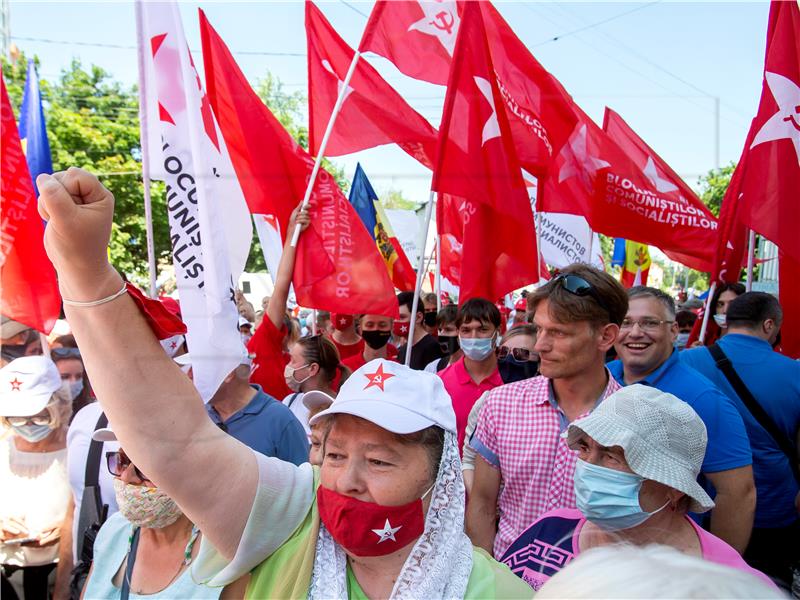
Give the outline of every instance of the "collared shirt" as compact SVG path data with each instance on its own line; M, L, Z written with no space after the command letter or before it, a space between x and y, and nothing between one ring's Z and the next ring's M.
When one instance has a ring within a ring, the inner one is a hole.
M261 454L273 457L299 465L308 461L309 443L304 428L288 407L265 393L260 386L253 385L257 392L246 406L223 421L210 403L207 407L208 413L214 423L218 425L222 424L225 431L230 435Z
M561 437L562 428L560 412L550 401L551 380L542 375L495 388L488 393L485 403L479 414L477 428L469 444L488 463L501 471L501 488L498 498L500 516L494 544L494 556L500 557L514 539L543 513L558 508L576 508L573 475L578 453L569 448L565 439ZM601 401L621 387L609 373L608 382L597 402Z
M470 411L480 396L485 392L504 384L497 368L486 378L479 383L475 383L466 368L464 356L437 374L443 379L444 386L451 398L456 418L459 451L463 448L464 437Z
M695 370L681 363L678 350L674 350L669 358L653 372L637 383L650 386L673 395L689 404L693 408L705 425L708 439L705 457L701 469L702 473L713 473L747 466L752 464L750 445L741 416L730 399L717 388L712 382ZM624 381L623 364L619 359L606 365L620 385L626 385Z

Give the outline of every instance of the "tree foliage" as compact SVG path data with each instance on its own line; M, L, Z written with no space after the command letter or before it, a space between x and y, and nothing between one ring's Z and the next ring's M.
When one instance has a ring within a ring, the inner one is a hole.
M700 189L700 198L716 217L719 217L722 201L731 179L735 167L735 163L732 163L720 169L713 169L699 179Z

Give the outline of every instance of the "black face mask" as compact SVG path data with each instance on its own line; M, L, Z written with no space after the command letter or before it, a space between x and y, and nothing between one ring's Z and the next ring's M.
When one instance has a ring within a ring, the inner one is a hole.
M451 336L439 335L438 340L442 353L447 356L452 355L460 349L459 338L458 336Z
M539 365L538 361L518 361L510 354L498 361L498 368L501 378L505 384L511 383L536 376L538 373Z
M425 311L423 319L424 324L428 327L435 327L436 325L437 311L433 310L429 311Z
M10 362L18 358L25 356L27 344L5 345L2 346L2 358L7 361Z
M384 347L388 343L392 333L391 331L371 330L366 331L362 331L361 335L367 345L374 350L377 350Z

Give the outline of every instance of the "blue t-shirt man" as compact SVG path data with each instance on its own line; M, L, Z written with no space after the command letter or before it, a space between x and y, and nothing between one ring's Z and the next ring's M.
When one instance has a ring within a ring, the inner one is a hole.
M309 448L308 439L303 427L288 407L264 392L259 385L251 385L257 392L246 406L222 422L219 414L210 404L206 407L213 422L218 425L222 424L225 431L230 435L259 453L299 465L308 461Z
M798 520L795 502L799 489L785 453L781 451L773 439L759 424L742 402L722 372L717 367L708 349L703 347L680 352L680 361L699 372L715 384L735 405L743 419L752 449L754 479L757 491L756 509L754 527L759 528L785 527ZM723 351L731 361L736 372L765 411L790 440L795 441L800 427L800 363L773 351L768 342L754 336L730 332L718 342Z

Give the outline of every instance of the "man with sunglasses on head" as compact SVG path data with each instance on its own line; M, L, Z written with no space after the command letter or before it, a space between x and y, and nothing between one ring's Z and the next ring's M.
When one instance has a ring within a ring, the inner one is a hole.
M708 435L708 442L701 472L703 478L716 492L715 507L710 514L710 523L705 523L712 533L742 553L747 546L753 523L756 495L752 471L752 456L748 437L742 418L732 401L704 376L682 363L674 346L678 331L673 297L652 287L638 286L628 290L629 307L621 326L615 346L620 359L609 363L608 368L619 383L624 386L636 383L648 385L675 396L689 404L704 422Z
M621 285L609 275L583 263L569 266L547 284L528 296L528 308L537 330L535 350L539 355L540 375L490 390L479 414L477 427L469 443L477 452L474 481L466 518L467 532L474 543L499 557L513 540L539 515L555 508L575 508L573 477L577 456L560 436L570 422L591 412L596 405L620 387L604 366L605 353L613 344L627 309L627 297Z

